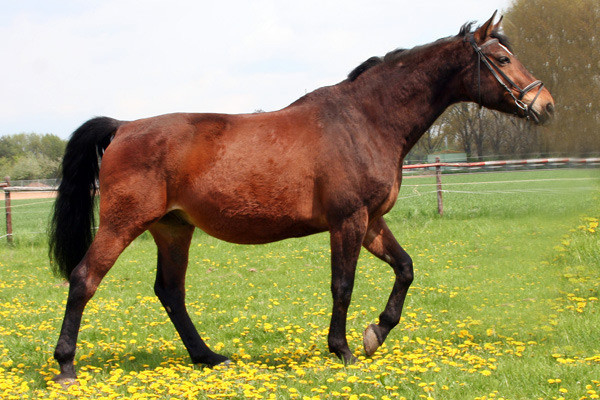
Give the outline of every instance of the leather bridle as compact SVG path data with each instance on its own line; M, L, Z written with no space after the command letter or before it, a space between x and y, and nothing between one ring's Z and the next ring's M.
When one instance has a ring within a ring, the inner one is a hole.
M499 39L493 38L487 41L480 46L476 42L473 35L469 35L468 39L478 56L478 68L477 72L479 104L482 105L481 100L481 63L483 62L498 82L510 95L513 99L517 107L523 111L527 118L531 118L537 123L539 120L537 115L533 108L534 103L538 98L544 86L544 85L539 79L522 88L507 76L483 51L483 49L493 44L499 43ZM525 95L537 87L537 92L530 104L523 103L523 99ZM518 97L513 94L513 90L507 85L509 85L519 93Z

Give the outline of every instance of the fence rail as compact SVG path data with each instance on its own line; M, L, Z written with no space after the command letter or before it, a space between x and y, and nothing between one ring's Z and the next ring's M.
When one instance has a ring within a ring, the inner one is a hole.
M437 194L438 213L443 216L443 192L448 190L443 190L441 177L443 168L462 169L472 170L486 168L513 167L525 166L560 165L587 166L596 167L600 166L600 157L595 157L591 158L542 158L518 160L489 161L471 162L440 162L438 157L435 163L412 164L403 166L403 170L426 169L435 170L436 182L431 184L436 186L436 190L431 192ZM4 206L6 218L6 235L0 236L0 239L6 237L8 243L13 243L12 208L26 205L21 204L14 206L11 205L11 193L24 192L55 192L57 187L49 186L11 186L10 178L6 177L6 182L0 182L0 190L4 191L5 202Z
M513 166L555 164L568 164L581 165L585 164L592 165L600 165L600 157L595 157L593 158L544 158L520 160L485 161L473 162L442 162L418 164L404 165L402 169L418 169L444 167L471 168L510 166Z
M466 168L470 169L479 168L490 168L506 166L545 165L555 165L564 164L600 166L600 157L588 158L543 158L519 160L486 161L472 162L441 162L438 156L435 163L431 163L404 165L402 170L419 169L426 169L435 168L436 178L438 213L443 216L443 192L441 178L442 167Z

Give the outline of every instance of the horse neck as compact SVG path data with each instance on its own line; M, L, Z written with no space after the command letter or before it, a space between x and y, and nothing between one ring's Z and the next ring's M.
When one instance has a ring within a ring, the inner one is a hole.
M457 39L443 39L435 43L410 50L395 59L387 60L382 64L368 70L354 82L344 82L352 93L355 104L374 125L374 131L378 131L400 156L402 160L423 134L443 112L449 105L466 99L461 91L461 74L470 59L461 40Z

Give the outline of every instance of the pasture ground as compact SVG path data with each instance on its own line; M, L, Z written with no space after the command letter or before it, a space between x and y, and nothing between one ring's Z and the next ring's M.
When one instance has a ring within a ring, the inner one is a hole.
M121 256L84 312L76 359L80 384L64 390L48 380L58 371L52 355L60 327L68 288L51 273L44 236L51 204L48 199L14 201L15 246L0 243L0 399L69 399L73 398L186 399L233 398L276 399L594 399L600 396L600 232L600 170L552 170L444 176L445 217L437 217L433 177L405 179L398 203L385 220L414 260L415 276L400 323L373 358L363 357L362 330L380 314L393 284L392 269L365 251L361 253L348 323L349 342L361 361L346 367L327 352L327 335L331 305L328 236L324 234L259 246L239 246L221 242L198 232L193 240L186 286L189 312L209 346L233 359L231 367L210 369L192 365L180 340L152 291L155 268L155 246L147 232L134 242Z

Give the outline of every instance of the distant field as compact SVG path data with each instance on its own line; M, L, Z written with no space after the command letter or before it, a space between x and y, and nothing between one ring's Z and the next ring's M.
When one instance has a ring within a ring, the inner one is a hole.
M157 251L149 234L144 234L125 251L85 310L76 359L81 384L64 391L47 382L57 371L52 355L61 323L68 289L51 273L46 255L45 233L52 199L17 200L13 202L14 247L0 241L0 399L94 398L167 399L225 398L288 399L420 399L594 399L600 396L600 238L600 170L589 169L443 175L445 214L439 218L433 177L405 178L396 208L385 218L415 262L415 276L400 324L373 358L363 358L362 330L381 313L394 281L390 267L362 251L348 322L349 345L361 359L356 365L345 366L327 352L327 334L331 304L328 236L324 234L259 246L230 245L197 231L191 249L187 299L190 314L210 347L233 358L234 366L210 370L191 365L184 347L152 291ZM0 219L0 237L5 235L4 219Z

